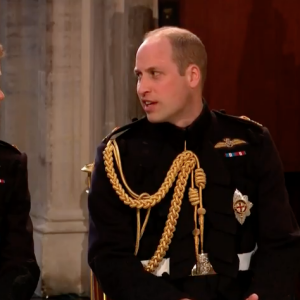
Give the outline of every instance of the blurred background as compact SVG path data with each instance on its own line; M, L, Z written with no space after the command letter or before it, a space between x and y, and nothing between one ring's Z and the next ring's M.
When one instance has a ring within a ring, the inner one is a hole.
M135 78L133 74L135 54L145 32L159 26L174 25L189 29L199 36L205 44L208 54L208 77L203 95L212 109L225 109L228 114L245 115L269 128L279 151L284 167L287 187L295 214L300 223L300 0L179 0L175 1L149 0L0 0L0 42L8 53L1 63L2 68L1 87L7 97L0 109L0 138L14 144L28 154L30 183L36 255L42 271L41 278L36 294L44 297L58 295L89 295L89 271L86 260L88 218L86 209L85 174L80 171L85 164L93 161L96 147L113 128L127 123L133 118L143 116L135 91Z

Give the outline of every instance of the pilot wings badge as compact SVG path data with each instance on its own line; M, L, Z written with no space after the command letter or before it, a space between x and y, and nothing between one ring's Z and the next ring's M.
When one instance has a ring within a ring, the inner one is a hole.
M238 145L243 145L247 144L247 142L243 140L239 139L235 139L225 138L224 139L216 144L215 144L214 148L231 148Z
M250 209L252 208L253 204L248 200L248 196L242 194L240 191L236 189L234 193L233 202L233 209L235 213L236 218L240 224L243 224L244 223L247 216L250 216Z

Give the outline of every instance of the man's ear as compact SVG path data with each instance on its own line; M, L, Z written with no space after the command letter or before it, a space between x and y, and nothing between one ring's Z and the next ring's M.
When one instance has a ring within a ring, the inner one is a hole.
M186 76L188 83L190 87L194 88L200 85L201 83L202 77L201 72L198 66L194 64L191 64L186 70Z

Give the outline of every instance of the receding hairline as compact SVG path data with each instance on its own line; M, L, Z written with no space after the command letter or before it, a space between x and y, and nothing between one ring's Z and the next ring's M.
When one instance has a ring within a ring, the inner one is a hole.
M196 65L200 70L202 78L202 87L206 79L207 69L207 55L205 47L201 39L195 34L187 29L173 26L165 27L161 27L148 32L144 36L143 42L144 41L160 38L164 38L168 39L171 45L172 49L172 54L174 62L177 64L179 72L182 76L184 74L187 67L192 64Z
M169 27L165 26L167 27L161 27L148 32L144 35L143 41L145 41L147 39L155 37L167 37L167 38L173 35L182 34L193 36L197 38L201 43L201 40L194 34L190 31L186 29L177 27Z
M162 35L156 35L144 39L142 43L140 45L138 49L138 50L144 46L149 45L158 44L156 43L167 42L170 47L172 51L173 49L172 44L170 39L166 36Z

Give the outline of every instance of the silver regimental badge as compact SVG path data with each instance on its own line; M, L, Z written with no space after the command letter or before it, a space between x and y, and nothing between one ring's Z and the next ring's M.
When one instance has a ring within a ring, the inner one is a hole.
M233 207L235 214L236 217L239 223L242 224L245 222L246 217L250 215L250 209L252 208L253 204L248 200L248 196L244 195L242 195L242 193L236 189L234 193L233 202Z

